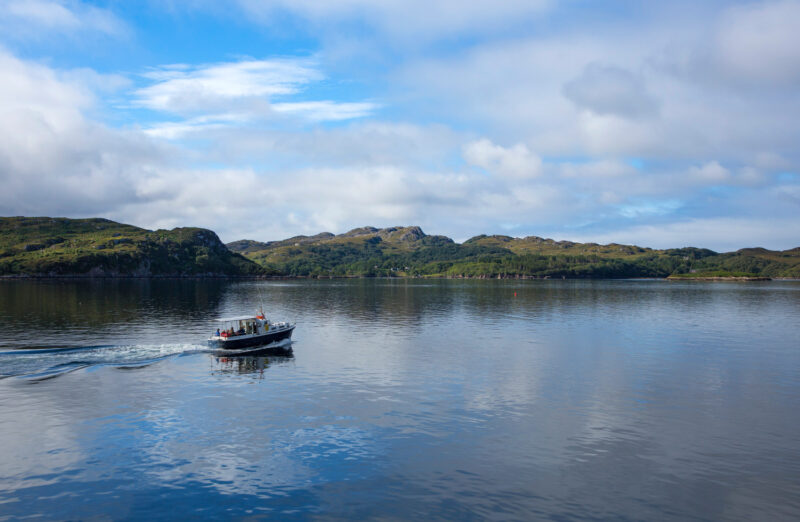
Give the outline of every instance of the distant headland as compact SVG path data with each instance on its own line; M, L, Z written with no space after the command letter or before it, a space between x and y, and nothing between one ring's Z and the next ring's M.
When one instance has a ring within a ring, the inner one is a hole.
M201 228L179 228L153 231L100 218L80 219L40 217L0 217L0 277L257 277L294 278L385 277L504 278L532 279L563 278L668 278L672 280L762 280L800 277L800 247L784 251L748 248L726 253L691 247L660 250L620 244L575 243L532 236L521 238L499 235L478 235L460 244L445 236L425 234L418 226L379 228L361 227L339 235L325 232L312 236L296 236L280 241L260 242L246 239L223 244L215 232Z

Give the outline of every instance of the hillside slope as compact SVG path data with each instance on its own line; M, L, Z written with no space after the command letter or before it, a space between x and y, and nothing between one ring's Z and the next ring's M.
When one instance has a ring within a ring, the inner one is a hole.
M268 274L265 269L237 253L231 252L211 230L197 228L180 228L152 231L99 218L77 219L38 217L1 217L0 222L0 275L58 276L71 275L114 276L239 276Z
M735 253L719 254L711 250L693 247L661 250L618 244L575 243L531 236L522 238L498 235L478 235L459 245L445 236L428 236L418 226L384 228L362 227L337 235L326 232L312 236L297 236L281 241L262 242L243 240L227 244L231 250L239 252L273 272L294 276L326 277L355 276L426 276L449 277L537 277L600 278L629 277L665 277L676 274L712 272L717 275L744 273L772 277L800 277L800 248L781 252L758 249L745 249Z
M460 244L445 236L427 235L417 226L379 228L361 227L339 235L325 232L311 236L295 236L284 240L265 242L242 240L224 245L213 231L199 228L181 228L152 231L99 218L77 219L38 217L0 217L0 276L247 276L266 275L308 277L373 277L378 276L579 278L663 277L681 275L784 277L800 277L800 248L782 251L751 248L720 254L707 249L689 248L658 250L631 245L582 243L559 241L532 236L521 238L498 235L478 235Z

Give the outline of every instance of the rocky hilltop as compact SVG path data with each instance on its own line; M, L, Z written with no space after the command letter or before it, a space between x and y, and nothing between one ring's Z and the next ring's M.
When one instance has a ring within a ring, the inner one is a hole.
M800 277L800 248L783 251L749 248L723 254L695 247L659 250L615 243L605 245L556 240L534 236L520 238L502 235L478 235L460 244L445 236L426 234L419 226L360 227L341 234L325 232L309 236L296 236L277 241L240 240L224 245L212 230L191 227L152 231L99 218L77 219L38 217L0 217L0 277L63 277L68 276L125 277L269 276L292 277L438 277L461 278L574 278L671 277L683 280L756 280L779 277Z
M352 277L395 276L551 278L665 277L686 274L698 279L706 273L717 280L729 277L761 278L778 277L800 277L800 248L779 252L756 248L721 254L708 249L694 247L659 250L615 243L605 245L556 240L534 236L519 238L503 235L477 235L460 244L445 236L426 235L419 226L377 228L368 226L356 228L339 235L325 232L311 236L296 236L285 240L265 242L242 240L227 244L232 251L239 252L273 272L298 277Z
M77 219L38 217L2 217L0 221L0 276L86 276L109 277L194 276L243 276L268 274L267 270L237 253L231 252L213 231L200 228L180 228L152 231L99 218Z

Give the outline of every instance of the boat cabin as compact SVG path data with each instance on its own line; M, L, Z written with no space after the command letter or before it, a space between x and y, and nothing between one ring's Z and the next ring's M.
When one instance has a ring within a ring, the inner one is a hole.
M209 347L228 350L260 345L268 345L289 339L296 325L286 322L270 322L261 311L253 315L217 319L217 327L208 340ZM282 353L291 352L291 345L283 346L272 348Z
M262 315L260 316L247 316L224 318L217 320L218 327L211 338L226 339L242 336L261 335L268 333L270 329L269 321Z

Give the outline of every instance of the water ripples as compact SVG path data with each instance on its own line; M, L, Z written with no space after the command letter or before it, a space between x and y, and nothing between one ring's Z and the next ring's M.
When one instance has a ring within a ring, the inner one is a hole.
M121 369L131 369L144 367L174 356L211 351L204 346L180 344L164 344L162 345L113 345L70 347L57 347L37 349L25 349L0 352L0 378L19 377L32 381L40 381L89 367L99 365L112 366Z
M21 285L0 301L0 317L13 335L0 355L0 373L8 377L0 382L0 514L69 519L166 517L241 518L262 515L302 518L607 519L791 519L799 516L797 477L800 470L800 419L793 413L800 398L800 353L797 349L800 285L785 284L747 286L621 281L372 281L134 283L114 285L33 285L29 296ZM205 350L211 318L251 310L263 293L274 318L298 321L293 357L220 356ZM50 308L51 299L70 305Z

